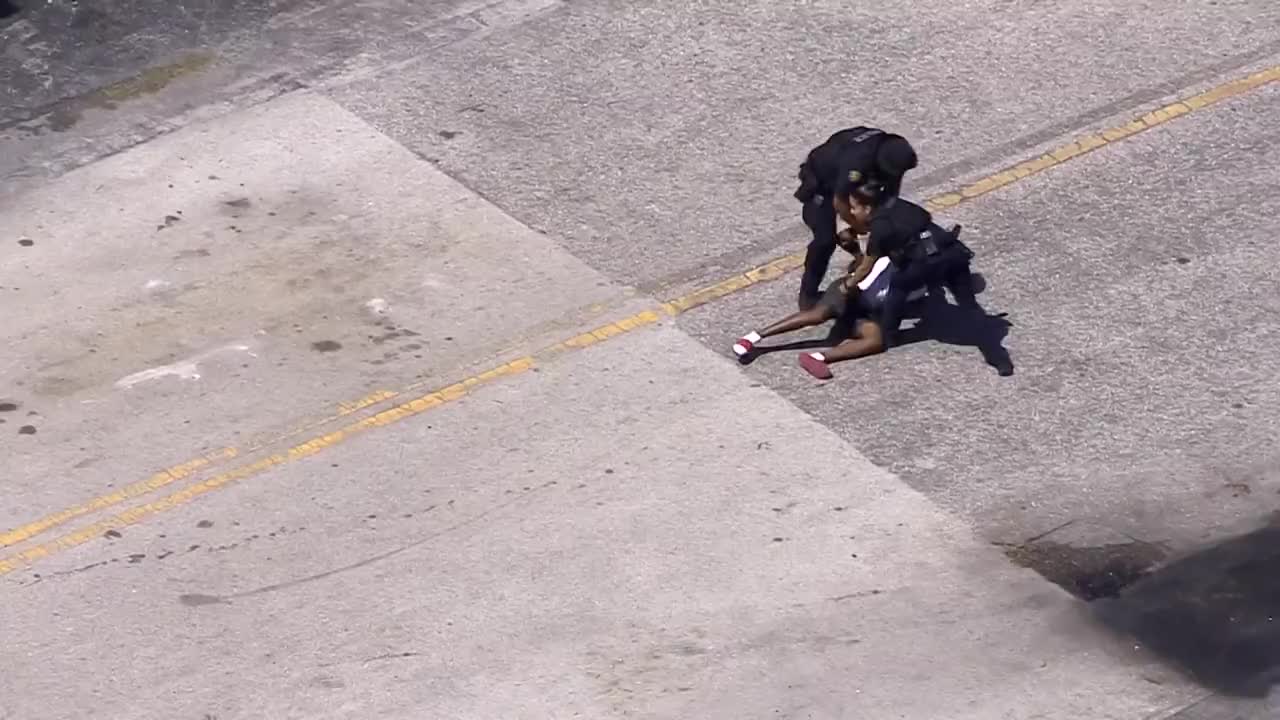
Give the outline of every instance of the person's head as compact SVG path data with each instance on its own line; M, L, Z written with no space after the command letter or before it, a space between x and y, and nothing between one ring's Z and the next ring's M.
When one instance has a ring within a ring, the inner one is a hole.
M887 138L882 142L877 152L876 164L882 174L889 177L900 178L907 172L918 165L918 156L907 140L899 136L894 135Z
M851 227L860 233L868 232L870 224L870 215L885 199L884 187L874 181L870 181L851 187L842 202L841 214Z

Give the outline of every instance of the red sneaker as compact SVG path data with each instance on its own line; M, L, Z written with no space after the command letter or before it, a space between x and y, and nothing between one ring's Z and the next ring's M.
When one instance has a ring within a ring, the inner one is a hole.
M746 337L744 337L737 340L733 346L733 351L739 358L743 358L749 355L754 349L754 343Z
M802 353L799 357L799 364L804 370L817 379L825 380L833 377L828 365L823 357L820 353Z

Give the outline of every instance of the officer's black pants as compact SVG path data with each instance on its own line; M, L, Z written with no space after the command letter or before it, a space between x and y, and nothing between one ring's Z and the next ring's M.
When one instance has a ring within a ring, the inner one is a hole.
M895 345L908 295L923 287L945 286L951 289L959 305L967 309L979 308L972 285L969 255L959 243L953 243L931 258L912 262L895 272L890 289L885 298L880 317L880 322L885 348Z
M800 291L802 295L815 299L820 296L819 287L827 271L830 260L836 248L836 214L831 197L823 197L820 202L815 200L804 204L802 212L803 220L813 234L813 239L808 245Z

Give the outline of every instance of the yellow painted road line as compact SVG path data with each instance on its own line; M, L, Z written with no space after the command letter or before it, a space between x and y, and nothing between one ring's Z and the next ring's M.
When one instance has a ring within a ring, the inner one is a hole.
M156 491L228 460L253 453L366 408L396 397L403 393L393 391L379 390L355 401L339 404L337 413L309 423L245 449L227 448L159 471L148 479L134 483L114 492L104 494L85 502L48 515L35 521L0 533L0 548L9 547L25 542L35 536L85 515L105 509L139 496Z
M145 480L131 484L114 492L100 496L89 501L46 516L38 520L0 534L0 547L8 547L22 542L40 533L79 517L154 491L188 477L220 460L235 458L240 452L233 448L227 448L218 452L162 470Z
M925 206L932 212L952 207L1062 164L1068 161L1164 124L1201 109L1244 94L1280 80L1280 65L1269 68L1217 86L1199 94L1170 104L1147 113L1127 123L1082 137L1039 156L1004 169L955 191L942 194L929 199Z
M964 203L1084 155L1202 109L1239 96L1280 80L1279 65L1216 86L1206 91L1151 111L1129 122L1079 138L1039 156L1004 169L954 191L934 196L926 201L926 207L934 212ZM232 448L161 471L148 479L0 534L0 547L8 547L91 512L95 512L167 486L217 462L253 452L365 408L401 396L404 392L380 390L359 400L340 405L338 414L305 426L243 452ZM531 362L563 352L580 349L657 322L661 315L675 316L802 267L805 253L793 253L664 303L658 309L646 311L568 339L525 359ZM97 524L0 561L0 576L27 564L27 560L47 556L52 548L73 547L123 522L121 518L132 518L138 507ZM212 483L208 490L196 492L195 497L278 464L260 461L192 486L197 489ZM470 388L495 371L490 371L452 386ZM188 489L141 508L153 508L193 490ZM139 519L190 500L175 501L158 509L143 512ZM435 403L403 417L414 415L441 403ZM420 398L398 407L402 408L424 400ZM371 416L377 418L397 408ZM89 531L101 525L101 531Z
M388 426L466 396L475 388L501 378L525 372L534 366L534 358L526 356L449 386L372 415L364 419L294 446L284 451L217 475L155 501L137 506L46 543L32 547L0 560L0 575L5 575L29 566L42 559L102 537L105 533L132 525L174 508L185 505L202 496L263 472L270 468L313 455L375 428Z
M217 475L153 502L131 508L81 529L0 559L0 576L28 567L40 560L99 538L109 531L132 525L171 509L184 505L201 496L294 460L313 455L369 430L393 424L461 398L478 386L531 369L538 360L546 360L562 353L580 349L658 322L661 316L658 310L646 310L553 345L531 356L526 356L383 411L329 433L312 438L287 450ZM114 494L103 498L93 509L101 509L122 500ZM25 527L35 532L45 529L37 522ZM60 518L66 513L59 513L48 517ZM176 477L156 487L175 481Z

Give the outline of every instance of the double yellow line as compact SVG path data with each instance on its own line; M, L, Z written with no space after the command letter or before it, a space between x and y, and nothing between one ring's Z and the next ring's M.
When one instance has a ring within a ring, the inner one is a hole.
M803 265L804 253L793 253L662 304L657 307L602 326L448 386L414 398L264 458L224 472L152 502L139 505L78 530L0 559L0 575L10 574L61 551L84 544L108 532L134 524L269 469L314 454L375 428L385 427L464 397L480 386L521 373L561 353L578 350L658 322L664 316L674 316L780 276ZM930 198L925 206L934 212L955 206L1196 111L1280 80L1280 65L1217 86L1145 114L1125 124L1084 136L1039 156L1013 165L961 188ZM82 516L92 514L185 480L212 466L254 452L227 448L161 471L151 477L0 534L0 548L15 546ZM320 423L399 397L405 392L382 391L343 406L338 415Z

